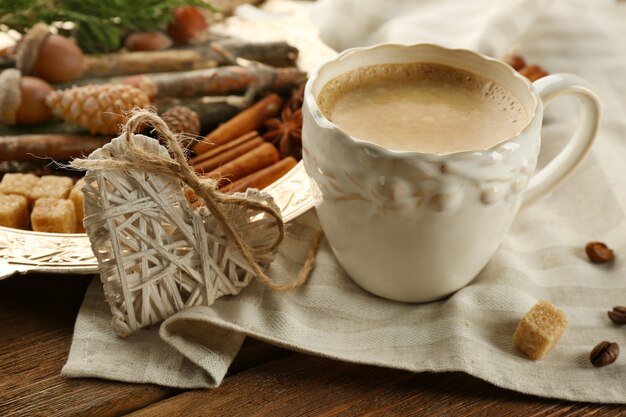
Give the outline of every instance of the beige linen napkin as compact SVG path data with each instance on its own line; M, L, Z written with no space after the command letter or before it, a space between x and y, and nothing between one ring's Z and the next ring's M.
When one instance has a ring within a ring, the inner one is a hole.
M286 293L276 293L254 282L238 296L218 299L212 307L196 307L169 318L159 329L148 329L126 340L117 339L109 327L110 316L97 283L90 287L77 321L73 343L63 374L69 376L93 376L182 387L218 386L246 334L286 347L346 361L417 371L463 371L505 388L535 395L579 401L626 403L626 353L610 366L594 369L588 361L589 350L602 339L617 342L626 350L626 329L614 325L605 314L612 306L626 304L626 83L626 46L619 43L626 35L626 3L569 1L539 19L520 43L526 57L554 72L565 71L580 73L594 84L605 104L605 114L597 144L578 170L549 197L520 213L495 257L472 283L445 300L421 305L397 303L369 295L354 284L337 263L326 241L321 246L314 273L305 287ZM511 338L520 317L538 300L544 298L554 303L566 312L571 324L554 350L543 361L532 362L517 352ZM271 270L275 276L293 276L306 252L308 235L317 222L312 212L294 222ZM558 99L547 108L542 161L549 159L560 147L578 118L572 101ZM586 260L583 247L589 240L601 240L613 247L618 255L614 265L593 265Z
M61 374L68 377L97 377L106 379L137 383L148 383L181 388L214 387L219 385L245 339L245 335L217 328L206 336L212 338L212 343L202 348L202 355L197 348L192 356L186 357L159 337L158 327L140 330L131 337L125 339L119 338L112 328L110 307L105 301L101 281L96 276L88 288L76 321L72 343L68 359ZM202 339L202 335L195 333L197 343Z

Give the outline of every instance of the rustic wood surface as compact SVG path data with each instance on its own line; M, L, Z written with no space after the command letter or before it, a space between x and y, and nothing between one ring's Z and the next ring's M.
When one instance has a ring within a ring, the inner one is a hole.
M425 415L443 416L460 415L554 416L560 415L597 416L626 415L626 409L622 406L575 403L537 398L502 389L461 373L413 373L345 363L287 351L252 339L247 340L221 387L213 390L195 390L185 391L149 385L138 385L95 379L64 379L59 374L68 354L75 318L90 276L27 275L13 277L0 283L0 416L113 416L129 414L136 416L237 416L258 415L283 416Z

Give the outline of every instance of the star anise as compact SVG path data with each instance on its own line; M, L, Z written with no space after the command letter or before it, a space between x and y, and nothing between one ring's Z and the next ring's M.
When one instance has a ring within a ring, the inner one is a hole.
M279 118L274 118L268 119L265 123L265 127L269 130L262 136L267 140L272 142L278 149L282 158L290 155L300 160L301 152L301 140L302 118L302 112L301 107L293 111L288 102L283 109Z
M304 98L304 94L305 84L302 84L301 86L293 90L291 96L286 105L286 106L290 108L294 111L301 108L303 104Z

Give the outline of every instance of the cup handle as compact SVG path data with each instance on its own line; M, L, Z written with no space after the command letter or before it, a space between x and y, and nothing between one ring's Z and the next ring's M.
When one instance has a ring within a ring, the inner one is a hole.
M582 119L580 124L573 136L568 143L559 153L556 157L530 179L523 203L523 208L528 206L551 191L557 186L573 171L590 149L598 130L602 106L599 97L592 91L588 82L580 76L569 74L553 74L540 79L534 82L535 90L545 105L549 104L556 97L563 94L572 94L579 98L582 105Z

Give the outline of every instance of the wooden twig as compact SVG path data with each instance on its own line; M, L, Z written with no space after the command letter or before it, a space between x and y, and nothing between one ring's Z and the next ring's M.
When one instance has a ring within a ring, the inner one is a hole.
M207 97L185 98L181 99L172 97L157 98L153 103L157 110L160 114L175 106L185 106L198 113L203 131L209 131L214 129L220 124L236 116L241 110L245 109L246 102L241 97L235 96L233 97Z
M109 138L86 135L50 134L24 134L26 135L8 136L0 136L0 160L5 161L14 160L18 161L35 160L48 157L57 160L66 160L88 154L101 147L109 141Z
M267 65L279 67L289 67L295 65L299 56L299 52L297 48L284 41L267 42L261 43L247 42L237 39L231 38L215 42L220 47L232 54L233 56L262 63Z
M152 73L129 76L107 77L102 78L82 79L67 83L55 84L56 89L65 89L74 86L93 84L116 83L126 83L141 88L149 83L154 92L154 96L190 97L195 96L244 94L251 86L260 85L269 90L280 92L287 92L306 81L306 74L295 67L283 68L276 68L263 65L255 65L253 66L227 66L197 70L161 73Z
M15 60L13 56L3 56L1 57L0 58L0 70L6 69L9 68L14 68L15 66Z
M115 53L98 55L87 55L84 60L82 78L109 77L113 76L189 70L214 67L227 64L233 64L233 57L239 57L275 66L290 66L294 64L298 54L298 50L285 42L252 43L230 40L226 40L203 44L181 49L173 49L160 51Z
M88 131L84 128L70 123L56 121L30 125L15 125L11 126L0 124L0 136L13 136L20 135L43 134L54 134L77 135L87 135Z
M179 97L210 96L214 95L218 96L239 94L243 94L252 86L261 86L268 90L279 92L287 92L306 81L306 74L295 68L276 68L265 66L252 66L248 67L234 66L227 66L223 67L198 70L156 74L147 74L124 79L123 81L140 87L149 83L154 90L154 95L161 97L166 96Z

